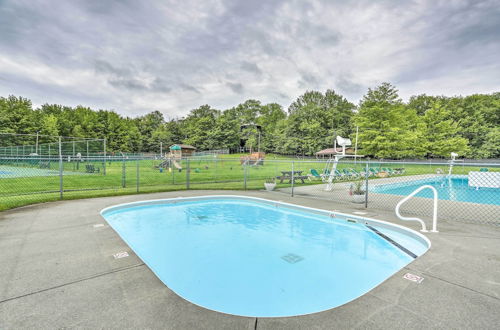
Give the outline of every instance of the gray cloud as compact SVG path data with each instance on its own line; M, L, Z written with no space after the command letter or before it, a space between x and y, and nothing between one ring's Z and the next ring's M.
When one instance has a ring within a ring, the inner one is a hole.
M309 1L292 0L246 1L242 0L168 1L80 0L61 2L42 0L0 0L0 95L13 94L31 98L36 105L48 102L113 109L121 113L134 116L156 109L171 117L180 116L201 104L209 104L216 108L224 109L245 101L244 96L254 95L264 103L278 101L285 106L307 90L336 89L355 102L371 87L383 81L394 81L404 98L417 93L438 94L463 94L498 91L500 84L500 37L500 7L495 0L432 1L426 0L404 2L392 0Z
M133 73L131 69L127 67L117 67L106 61L102 60L96 60L95 63L95 71L98 73L112 74L112 75L121 77L124 76L131 76Z
M335 84L340 91L347 94L347 96L358 94L363 92L364 91L364 87L360 84L355 82L352 77L349 77L344 75L340 75L337 79Z
M229 82L226 84L234 93L238 94L242 94L244 90L244 88L242 84L240 83L233 83Z
M300 72L300 79L298 80L298 84L300 88L307 89L313 89L317 88L319 82L317 77L313 73L307 72Z
M179 86L182 90L197 93L195 94L199 94L202 92L199 89L191 85L184 83L180 83Z
M120 88L124 88L130 90L132 90L143 91L148 89L147 85L135 79L119 78L112 78L108 80L109 84L115 87Z
M244 70L255 74L260 76L262 73L261 69L259 68L257 64L245 61L241 63L240 67Z
M171 91L172 91L172 86L171 88L169 82L164 79L156 77L149 87L152 91L154 91L162 93L167 93Z

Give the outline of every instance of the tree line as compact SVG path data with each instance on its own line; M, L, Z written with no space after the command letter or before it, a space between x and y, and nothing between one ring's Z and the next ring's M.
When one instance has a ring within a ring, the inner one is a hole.
M185 117L166 120L160 111L154 111L142 116L130 118L108 110L95 110L83 106L71 107L53 104L45 104L35 109L28 98L14 96L0 97L0 132L32 134L38 132L45 135L105 138L109 150L127 152L159 152L160 141L165 147L175 143L191 144L200 150L229 148L235 150L243 143L245 147L255 149L260 146L261 151L284 154L314 155L319 150L332 147L334 134L349 137L354 141L357 127L360 153L373 157L389 159L439 157L448 157L452 151L469 158L500 158L500 93L448 97L421 95L412 96L406 103L399 97L397 89L389 83L383 83L375 88L370 87L357 106L332 89L325 92L308 91L299 97L285 110L277 103L264 104L257 100L248 100L230 109L220 110L204 105L190 111ZM14 137L9 140L3 138L2 145L19 143Z

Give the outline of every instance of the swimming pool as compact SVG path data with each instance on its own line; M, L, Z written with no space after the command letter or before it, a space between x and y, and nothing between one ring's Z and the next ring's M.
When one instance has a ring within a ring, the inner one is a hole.
M432 185L438 190L438 199L445 200L476 203L483 204L500 205L500 189L496 188L481 188L477 189L473 187L469 187L467 176L457 176L450 178L440 176L431 178L387 184L374 184L369 190L376 193L406 196L422 185ZM418 197L433 198L433 191L426 189L414 195Z
M276 317L308 314L333 308L346 303L368 292L428 250L430 242L421 234L403 227L371 219L346 215L261 199L237 196L207 196L142 202L119 205L105 209L100 213L129 246L168 287L180 296L193 303L212 310L236 315L258 317Z

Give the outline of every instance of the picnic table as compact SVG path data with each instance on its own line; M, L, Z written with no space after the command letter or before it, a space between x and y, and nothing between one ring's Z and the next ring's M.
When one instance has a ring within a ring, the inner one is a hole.
M289 183L292 183L292 179L293 179L295 183L296 180L301 180L302 183L306 183L303 180L309 178L305 175L301 175L303 171L281 171L282 175L280 176L275 177L280 180L280 183L283 183L284 180L289 180Z
M95 167L95 166L91 164L87 164L86 166L85 164L86 169L86 173L98 173L100 172L100 168L99 167Z

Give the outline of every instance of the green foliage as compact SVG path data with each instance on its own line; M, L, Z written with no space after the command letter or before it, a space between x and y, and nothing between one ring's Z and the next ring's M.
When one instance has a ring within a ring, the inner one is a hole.
M334 134L346 136L352 131L351 123L351 119L354 112L355 106L333 90L327 90L325 94L319 92L311 91L307 92L290 105L288 111L289 115L284 124L280 128L280 133L279 144L276 150L283 153L312 155L319 150L332 147Z
M419 128L422 134L421 139L424 143L423 147L428 156L449 157L451 152L455 152L461 155L467 154L469 150L467 139L463 138L458 134L459 130L458 122L452 121L450 111L443 107L438 103L436 102L431 105L433 107L426 111L422 118L423 125Z
M257 100L248 100L223 112L204 105L192 110L183 118L166 121L161 111L153 111L145 115L132 119L107 110L94 110L83 106L71 107L47 103L34 110L30 100L17 96L0 97L0 132L53 135L102 138L107 139L108 150L112 152L160 152L160 142L165 150L174 143L192 144L199 150L228 148L237 149L242 141L245 146L256 150L259 143L261 151L273 153L312 155L319 150L333 147L334 135L349 136L354 142L356 126L359 126L358 146L361 154L383 158L428 157L449 157L450 152L458 152L460 156L480 158L500 157L500 93L485 95L479 94L462 97L429 96L424 94L413 96L406 103L399 97L397 88L387 82L369 89L357 107L335 91L307 91L293 102L285 113L281 105L274 103L264 104ZM27 138L3 135L2 145L22 145ZM255 125L261 126L260 135Z
M476 151L479 157L484 158L500 158L500 127L494 127L485 135L484 142L480 151Z
M359 110L354 119L355 123L359 128L358 140L363 150L363 154L374 156L380 158L393 158L397 159L407 157L419 157L423 155L425 151L418 143L420 143L419 120L415 110L408 108L402 103L397 94L397 90L391 85L385 83L375 89L370 89L360 105Z

